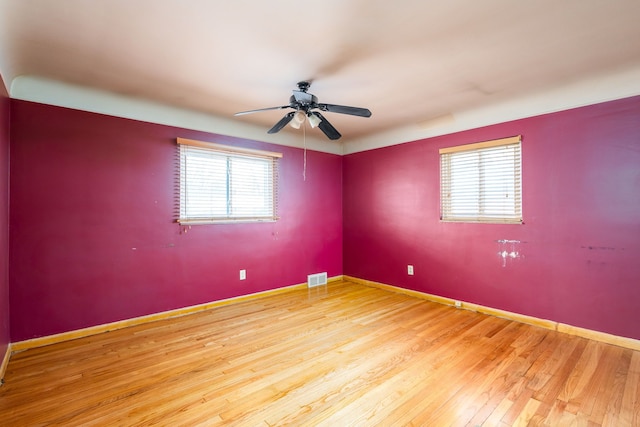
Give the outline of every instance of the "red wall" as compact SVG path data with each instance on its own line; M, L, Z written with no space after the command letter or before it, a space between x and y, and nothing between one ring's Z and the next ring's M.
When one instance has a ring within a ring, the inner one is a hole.
M10 127L10 101L1 74L0 76L0 360L4 357L8 345L10 341L10 319L9 296L9 270L8 266L9 258L9 231L9 180L9 149Z
M240 295L305 282L307 274L326 271L329 276L342 275L342 157L330 154L308 151L306 181L302 178L303 150L26 102L11 100L11 187L10 268L11 338L13 342ZM282 152L280 175L280 220L272 223L229 224L194 226L185 234L175 222L176 136ZM239 269L247 269L247 281L239 281Z
M344 274L623 336L640 339L640 97L625 99L345 156L343 162L344 256ZM522 134L524 225L504 225L445 223L439 221L439 148ZM504 249L497 240L521 240L515 247L520 257L504 261L497 253ZM407 276L407 264L415 265L415 276Z
M306 274L327 271L329 276L345 274L628 337L640 339L640 109L640 97L636 97L345 156L308 152L307 181L302 180L302 150L15 100L11 100L10 309L11 341L18 341L306 281ZM280 193L281 221L270 223L194 226L186 235L174 221L176 155L175 140L178 136L283 152ZM524 225L501 225L440 223L438 148L522 134L523 138ZM8 162L2 156L8 142L7 96L0 94L4 108L0 108L0 297L8 293L2 270L6 271L6 236L2 235L3 188ZM0 298L0 351L6 344L9 306ZM518 240L519 258L503 260L501 239ZM248 280L238 281L238 270L247 268ZM415 276L406 275L407 263L415 266Z

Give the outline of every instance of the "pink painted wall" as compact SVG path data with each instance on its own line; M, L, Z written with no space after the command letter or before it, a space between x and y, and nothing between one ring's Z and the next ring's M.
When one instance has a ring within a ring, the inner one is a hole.
M10 230L11 338L13 342L172 309L305 282L307 274L326 272L331 276L342 274L342 160L340 156L308 151L306 181L303 180L303 150L26 102L11 100L11 225ZM185 234L174 221L176 160L176 136L282 152L280 175L280 220L273 223L261 223L194 226ZM247 269L247 281L239 281L239 269Z
M345 156L343 163L344 255L344 274L623 336L640 339L640 97L625 99ZM506 225L443 223L439 221L439 148L511 136L521 134L523 139L523 199L524 225ZM503 249L497 240L521 240L517 247L519 257L505 262L497 253ZM407 276L407 264L415 265L415 276Z
M11 342L27 339L302 282L309 273L327 271L330 276L345 274L638 339L640 337L640 96L346 156L308 152L307 181L302 180L302 150L20 101L11 100L10 307L0 298L0 350L6 346L10 312ZM281 220L275 223L197 226L184 235L174 221L175 138L179 136L284 152L281 177ZM440 223L439 218L438 148L508 136L523 134L524 225L501 225ZM6 94L0 94L0 150L8 144L9 117ZM520 240L518 258L502 263L500 239ZM2 207L2 177L8 166L0 152L0 203ZM0 275L3 268L2 242L7 240L0 229ZM248 280L238 281L238 269L247 268ZM0 277L0 296L10 293ZM407 263L415 266L415 276L406 275ZM0 225L7 222L0 209Z
M10 100L1 75L0 76L0 360L5 354L10 338L9 273L9 239L9 154L10 122Z

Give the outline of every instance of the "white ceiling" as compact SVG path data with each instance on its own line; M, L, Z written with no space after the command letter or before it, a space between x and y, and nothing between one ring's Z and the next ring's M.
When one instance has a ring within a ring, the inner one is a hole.
M324 114L344 136L340 142L353 145L327 151L351 152L436 134L640 93L640 0L439 0L324 0L320 1L288 0L0 0L0 70L12 97L155 121L139 111L164 108L166 116L211 118L214 131L290 145L301 133L288 127L274 137L265 133L286 112L277 110L234 118L237 111L284 105L299 80L312 80L311 92L322 102L370 108L371 119L330 113ZM329 144L318 129L307 130L307 137L319 144ZM120 113L117 109L138 102L137 113ZM105 111L94 105L110 101L114 105Z

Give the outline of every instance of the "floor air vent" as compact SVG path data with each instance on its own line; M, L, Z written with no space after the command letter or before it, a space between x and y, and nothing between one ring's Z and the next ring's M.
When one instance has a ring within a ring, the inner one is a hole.
M327 274L328 273L325 272L321 273L309 275L308 274L308 279L307 283L309 288L324 285L328 284L327 283Z

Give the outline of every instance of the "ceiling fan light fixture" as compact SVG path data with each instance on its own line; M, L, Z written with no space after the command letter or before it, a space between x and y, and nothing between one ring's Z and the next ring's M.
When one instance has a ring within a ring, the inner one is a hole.
M291 126L296 129L299 129L304 122L306 118L306 116L304 112L300 110L299 110L294 114L293 118L290 123Z
M315 128L316 127L320 124L321 120L317 115L313 114L309 114L308 116L308 120L311 127L311 128Z

